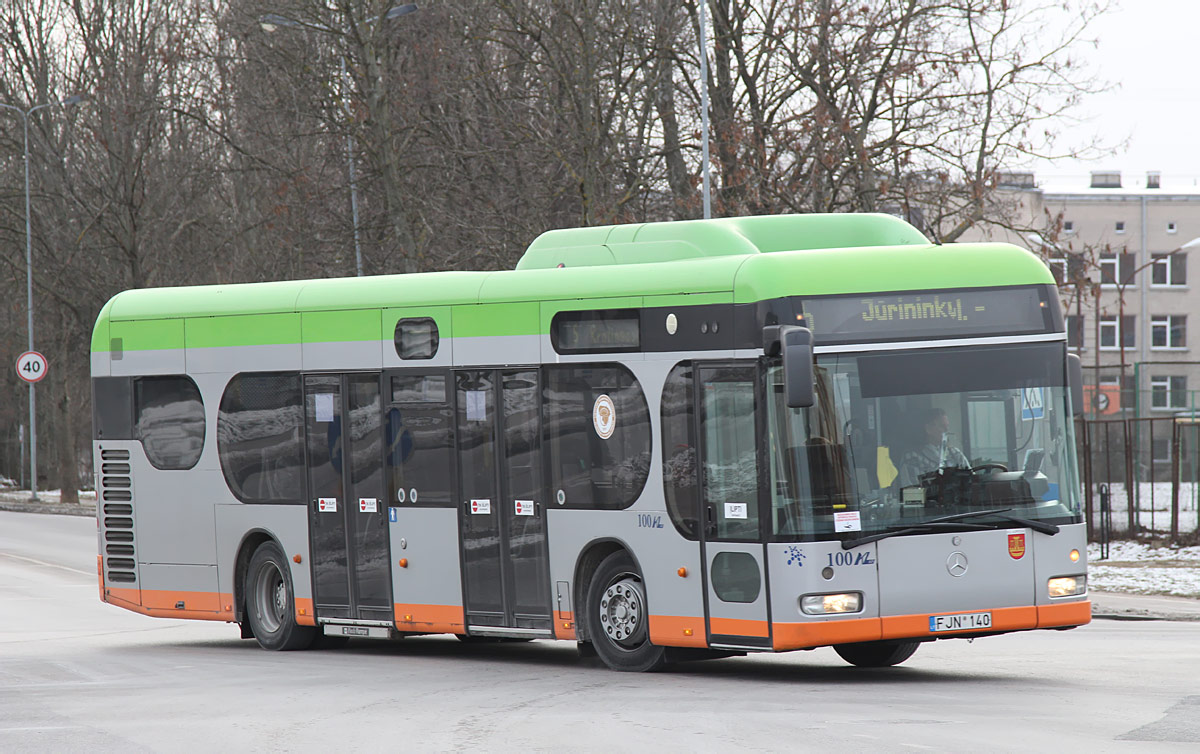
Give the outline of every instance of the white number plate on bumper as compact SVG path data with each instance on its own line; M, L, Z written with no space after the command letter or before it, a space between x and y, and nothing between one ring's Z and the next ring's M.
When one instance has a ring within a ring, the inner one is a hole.
M937 632L984 629L992 627L991 612L982 613L971 613L933 616L929 617L929 632Z

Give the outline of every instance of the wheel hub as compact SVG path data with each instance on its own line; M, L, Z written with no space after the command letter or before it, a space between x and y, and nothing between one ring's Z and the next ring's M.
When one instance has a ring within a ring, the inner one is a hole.
M617 644L626 647L635 647L642 641L645 630L645 602L640 583L629 577L625 577L607 587L601 599L600 612L601 625L608 637Z

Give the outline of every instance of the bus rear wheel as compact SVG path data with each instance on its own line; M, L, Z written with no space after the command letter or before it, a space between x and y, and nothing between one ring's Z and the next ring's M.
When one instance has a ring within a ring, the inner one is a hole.
M665 648L653 645L649 640L647 602L642 578L630 555L622 550L608 556L600 564L589 583L586 614L589 636L598 655L607 666L618 671L641 672L656 670L665 664Z
M276 543L268 541L259 546L252 557L246 575L244 589L247 617L257 642L266 650L293 650L306 648L314 644L317 637L316 630L312 627L298 625L295 620L294 592L286 558Z
M912 641L879 641L848 644L834 645L833 650L846 661L856 666L873 668L888 667L896 665L906 660L914 654L920 642Z

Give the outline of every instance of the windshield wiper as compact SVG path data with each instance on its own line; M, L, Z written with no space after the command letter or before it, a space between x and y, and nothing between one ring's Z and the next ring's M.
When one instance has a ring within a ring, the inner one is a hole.
M841 544L844 551L866 544L895 536L951 530L959 531L966 530L993 530L1005 527L996 524L968 523L965 519L987 516L995 516L1006 522L1033 529L1038 532L1053 536L1061 529L1056 525L1009 515L1005 515L1011 508L980 511L976 511L945 516L922 522L893 527L881 533L843 540Z
M1013 508L1005 508L971 512L949 515L930 520L929 523L952 521L960 521L965 519L986 516L993 516L1020 526L1030 528L1038 532L1053 536L1060 531L1060 527L1053 524L1009 515L1005 515Z

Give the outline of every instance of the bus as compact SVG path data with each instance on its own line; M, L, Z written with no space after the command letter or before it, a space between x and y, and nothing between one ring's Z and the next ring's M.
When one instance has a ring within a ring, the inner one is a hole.
M513 270L447 272L124 291L109 300L97 319L91 349L100 588L104 602L151 616L231 622L268 650L292 650L370 638L452 633L467 641L569 640L616 670L647 671L677 660L830 647L854 666L885 667L905 661L921 643L1037 629L1069 629L1089 622L1085 532L1072 426L1082 399L1078 358L1070 354L1053 277L1036 255L1006 243L933 245L916 228L890 215L812 215L727 218L552 230L535 239Z

